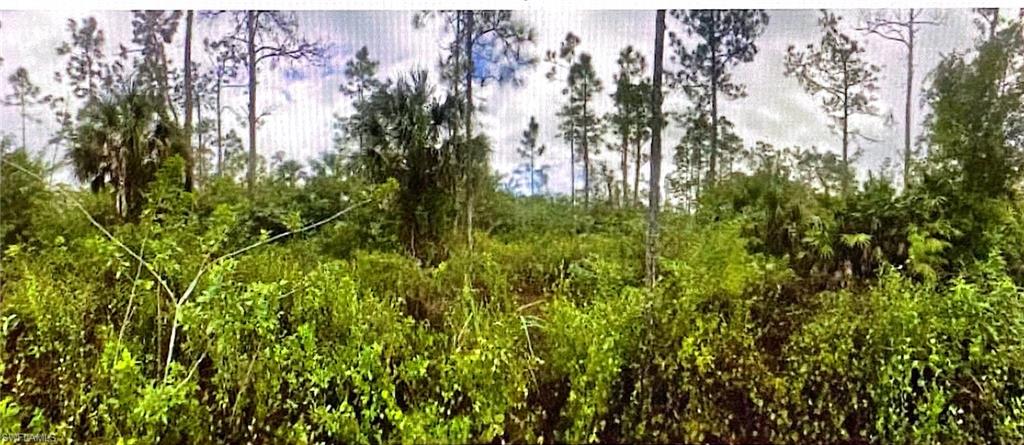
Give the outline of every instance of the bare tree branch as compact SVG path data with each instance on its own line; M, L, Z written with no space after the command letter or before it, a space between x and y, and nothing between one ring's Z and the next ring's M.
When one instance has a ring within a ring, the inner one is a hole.
M368 199L352 205L324 219L295 230L285 232L223 255L201 266L180 299L175 301L175 314L172 323L172 328L168 346L168 351L165 369L165 378L167 377L173 357L181 305L186 303L188 299L193 293L200 279L206 271L221 261L234 257L250 250L286 237L314 229L338 218L352 210L372 201Z
M125 251L132 257L141 263L147 270L159 283L169 295L174 296L173 292L161 276L157 273L155 269L138 254L122 242L98 222L84 207L80 202L62 190L57 189L57 192L67 199L86 216L89 221L109 239L116 245ZM14 162L7 160L0 159L0 163L7 164L39 181L46 182L43 178L33 172Z

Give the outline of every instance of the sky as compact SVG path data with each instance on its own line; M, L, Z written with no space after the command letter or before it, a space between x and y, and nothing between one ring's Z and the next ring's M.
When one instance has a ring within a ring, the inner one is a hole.
M363 45L380 64L380 77L399 77L419 68L429 70L435 83L437 62L449 37L437 20L422 29L413 28L413 11L297 11L301 34L330 45L330 60L321 68L286 64L259 72L259 109L272 112L258 133L257 143L260 153L268 158L280 150L293 159L307 160L332 149L332 123L336 114L346 115L352 110L350 101L339 91L345 62ZM807 94L794 79L784 76L783 60L788 45L802 46L819 40L818 10L767 10L771 21L757 41L759 51L753 61L733 68L733 80L746 85L747 97L719 103L720 113L730 119L748 147L761 140L779 147L797 145L839 152L841 139L831 131L818 99ZM545 76L549 66L543 62L524 74L525 82L522 86L490 84L475 90L480 108L477 128L492 137L492 168L508 176L521 162L515 148L532 115L540 122L540 141L549 148L537 165L550 165L549 192L568 193L570 186L568 143L556 138L556 112L565 100L561 82L550 82ZM590 53L605 88L596 102L601 111L610 111L617 55L622 48L631 44L652 61L654 34L654 10L556 11L515 11L515 16L533 27L537 36L531 52L542 58L546 50L556 49L569 31L583 39L577 51ZM53 72L63 70L65 62L53 49L67 38L67 19L94 16L106 35L110 55L118 44L131 42L130 11L0 11L0 57L4 58L0 73L4 79L23 66L45 94L65 94L68 88L53 81ZM851 123L878 142L861 141L862 156L855 165L861 174L879 167L885 158L899 159L903 144L903 112L906 81L906 51L901 45L855 31L864 10L835 10L843 19L841 27L867 45L867 60L882 67L877 104L882 116L853 119ZM921 101L929 73L945 54L970 48L978 34L968 9L929 10L942 24L926 27L919 33L915 57L913 134L918 135L928 106ZM55 127L51 114L40 108L38 114L43 122L30 124L28 146L51 157L63 155L44 144ZM238 112L225 114L226 123L243 136L247 134L237 120L245 117L245 88L225 89L225 102ZM199 42L223 31L223 24L200 20L195 25L193 60L201 64L208 61ZM664 173L671 174L672 152L682 132L673 126L663 135ZM20 121L14 108L0 108L0 132L20 135ZM687 104L681 92L668 92L664 109L682 111ZM170 46L170 64L182 63L181 31ZM605 148L598 156L614 165L615 154ZM681 24L668 16L667 28L681 32ZM666 71L676 69L669 60L670 47L666 45ZM887 126L884 117L891 113L896 120ZM0 89L5 96L11 89L5 82Z

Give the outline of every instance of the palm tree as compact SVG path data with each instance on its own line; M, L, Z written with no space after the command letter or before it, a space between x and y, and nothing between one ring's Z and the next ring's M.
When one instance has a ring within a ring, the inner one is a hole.
M456 134L460 118L459 98L451 95L437 98L425 72L415 72L375 92L359 105L353 119L353 127L363 142L363 150L348 160L353 170L373 183L382 183L394 177L400 186L396 201L402 228L401 237L412 254L428 260L437 260L443 255L437 243L453 225L457 207L454 199L461 187L475 186L467 182L484 176L477 171L487 155L489 146L485 138L479 134L467 141Z
M97 192L109 185L115 192L117 213L123 217L134 218L140 213L144 188L153 178L163 160L175 154L181 155L185 147L180 130L171 121L159 97L141 92L132 84L122 91L90 103L81 113L79 127L76 132L68 157L76 177L80 180L89 182L93 191Z

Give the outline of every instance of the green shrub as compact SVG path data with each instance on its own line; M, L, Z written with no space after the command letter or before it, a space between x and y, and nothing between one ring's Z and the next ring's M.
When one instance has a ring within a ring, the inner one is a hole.
M983 267L990 275L986 281L971 282L959 277L939 293L928 284L915 284L891 271L884 276L878 287L864 294L834 293L823 306L828 307L803 328L786 349L790 362L785 376L789 386L789 401L777 409L801 427L791 433L793 441L821 440L832 441L856 439L879 443L1016 443L1022 440L1020 426L1024 413L1020 410L1023 357L1016 339L1024 321L1015 315L1021 310L1022 294L996 263L989 262Z
M212 260L270 234L240 240L235 230L246 209L226 202L211 207L174 187L172 165L157 175L137 223L112 226L113 235L144 257L153 270L141 266L126 250L84 225L65 236L41 230L48 238L8 246L3 259L0 425L7 431L52 433L64 440L136 443L485 443L617 442L758 443L856 442L879 443L1020 443L1024 438L1024 360L1017 340L1024 327L1022 296L1011 275L1014 254L993 253L986 260L956 265L940 261L945 250L928 247L957 235L924 223L909 244L910 269L886 265L880 277L827 293L799 271L798 259L768 255L747 238L748 220L729 218L716 222L673 213L664 221L658 282L653 289L642 285L642 235L629 211L595 210L587 233L565 233L556 228L518 239L480 233L473 252L458 246L434 266L399 251L351 251L343 258L325 246L333 233L318 233L265 245L215 264ZM849 214L829 223L826 236L843 243L842 231L881 215ZM990 245L1010 247L1020 244L1014 228L991 234ZM858 242L833 245L838 255L855 255ZM176 319L175 353L168 366L169 340ZM177 302L192 282L196 290L179 306ZM1004 217L1015 222L1012 206Z

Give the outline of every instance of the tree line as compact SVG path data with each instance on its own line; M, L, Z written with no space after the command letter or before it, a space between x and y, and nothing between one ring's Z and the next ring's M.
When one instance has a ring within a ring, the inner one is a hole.
M569 31L558 48L535 56L536 30L512 11L447 10L415 13L411 31L439 21L448 36L437 66L439 82L432 82L426 70L395 79L380 79L378 63L364 46L346 63L340 91L352 101L354 114L336 117L335 153L321 154L320 166L329 160L335 171L380 182L395 176L409 193L407 215L411 249L436 237L422 231L448 230L462 233L471 247L473 240L474 212L480 188L489 186L491 140L473 124L479 112L474 91L492 83L522 85L525 74L543 64L548 80L562 85L562 104L553 124L530 117L516 152L523 160L507 183L532 195L544 194L553 168L542 161L551 144L539 140L541 126L552 125L569 150L570 202L587 207L598 199L618 207L662 206L661 138L664 128L673 123L684 131L673 152L674 170L667 178L667 191L684 208L694 208L703 192L734 172L755 169L771 156L782 155L804 177L827 194L850 192L859 141L869 139L852 119L857 116L878 116L879 66L870 62L865 45L833 11L820 11L820 39L800 46L792 44L785 55L783 71L819 102L840 142L840 154L790 146L779 151L763 140L748 149L728 117L722 114L719 103L747 96L747 87L732 78L735 67L753 61L770 18L764 10L673 10L655 18L653 70L648 74L648 59L634 44L623 47L616 61L618 68L607 91L581 36ZM254 11L132 11L132 39L108 55L106 36L94 17L67 21L67 40L54 49L66 66L53 76L64 92L44 95L23 67L10 76L11 93L3 99L20 116L21 146L27 146L27 126L40 122L37 111L46 107L59 127L47 143L56 151L63 148L75 177L97 190L114 189L119 215L137 219L145 189L164 158L178 154L186 161L185 188L201 187L215 177L243 175L250 194L260 176L272 173L296 182L306 176L302 164L278 153L268 160L259 155L257 132L269 114L257 103L258 72L285 62L318 66L328 63L329 44L303 36L294 12ZM906 97L904 119L903 187L912 187L912 114L914 98L914 49L922 27L937 25L942 18L927 10L879 10L862 16L856 30L864 37L899 43L906 49ZM246 114L239 122L248 132L246 139L226 126L225 88L246 88ZM1012 23L993 8L974 11L988 39L996 39L1000 25ZM688 105L683 111L664 111L661 105L665 94L680 93ZM196 26L207 26L213 35L200 43L205 60L193 53ZM597 97L605 93L613 100L611 110L600 110ZM604 147L617 156L617 167L598 157ZM649 194L646 204L639 198L645 181ZM182 64L173 64L171 54L182 53Z

